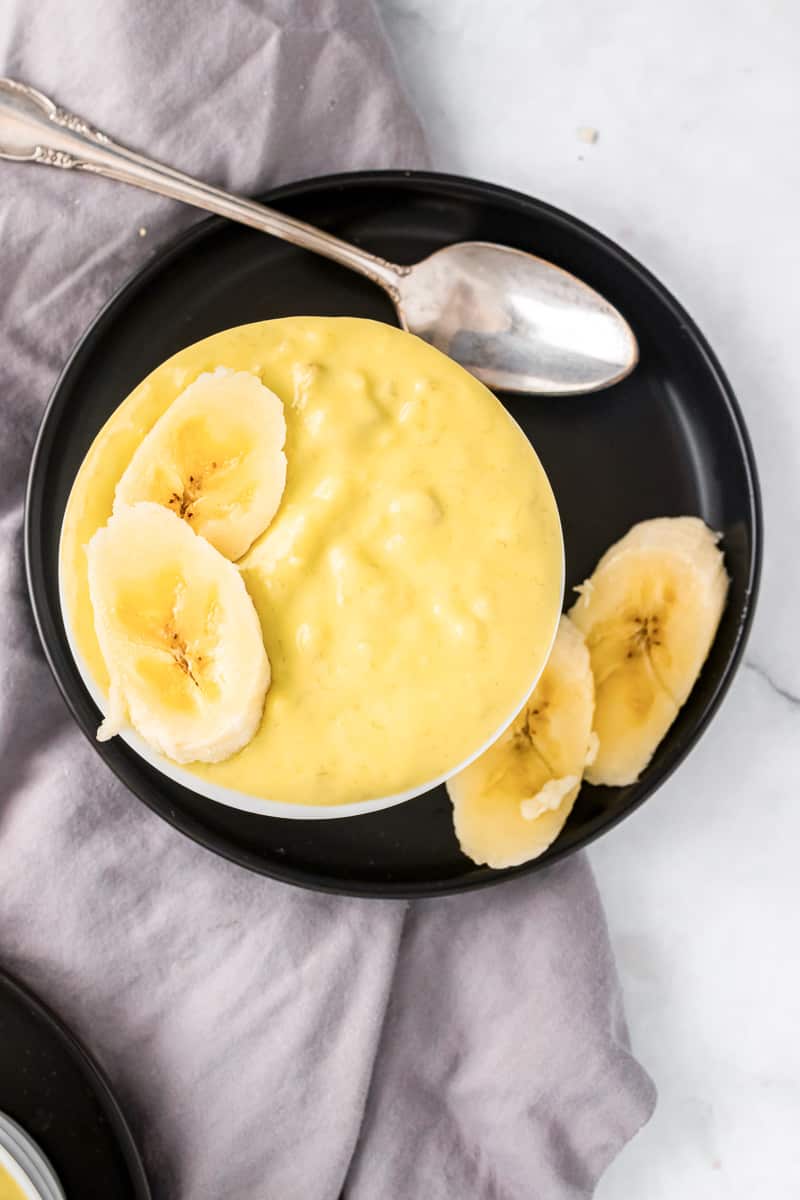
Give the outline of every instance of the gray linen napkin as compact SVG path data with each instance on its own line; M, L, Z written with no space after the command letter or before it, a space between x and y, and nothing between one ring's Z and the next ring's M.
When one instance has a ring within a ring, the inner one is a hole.
M144 1152L156 1199L333 1200L343 1190L350 1200L589 1196L604 1165L650 1113L654 1089L630 1053L602 912L587 862L579 856L537 878L480 894L412 906L321 897L264 880L209 854L171 829L123 790L73 726L48 674L27 609L21 550L23 485L37 424L54 378L75 339L110 292L165 239L197 217L187 209L119 186L58 171L0 163L0 572L0 751L0 963L17 972L59 1010L107 1069ZM7 0L0 10L0 72L30 81L124 141L229 188L251 193L282 180L347 168L427 165L422 133L396 82L390 56L370 4L345 0L212 4L189 0L74 0Z

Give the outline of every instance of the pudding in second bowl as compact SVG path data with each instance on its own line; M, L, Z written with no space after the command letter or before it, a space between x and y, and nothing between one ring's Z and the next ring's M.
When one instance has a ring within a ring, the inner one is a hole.
M522 706L546 662L558 622L563 593L563 544L554 495L532 445L496 398L458 365L413 336L381 323L356 319L311 317L274 320L224 331L179 352L153 371L112 414L91 446L73 486L62 529L60 576L65 627L83 678L104 714L110 714L108 646L91 601L87 547L99 530L112 531L120 515L157 502L216 543L228 589L231 557L241 578L257 615L272 679L251 739L223 760L174 762L159 739L137 733L122 722L121 736L157 768L204 796L254 812L303 817L365 812L417 794L462 767L498 735ZM258 391L281 401L286 433L275 434L259 471L285 471L285 490L269 488L264 529L249 545L255 524L226 531L218 513L248 504L261 479L231 492L240 461L231 449L232 428ZM223 655L203 664L193 641L186 651L165 660L161 697L188 712L203 689L221 703ZM142 579L136 603L144 622L131 641L136 655L154 630L155 589L148 584L145 541L132 564L116 567ZM175 421L210 377L223 401L199 432ZM170 454L180 458L184 484L174 489L153 482ZM138 471L148 437L155 465ZM109 613L118 615L119 590L110 589ZM216 480L205 495L198 480Z

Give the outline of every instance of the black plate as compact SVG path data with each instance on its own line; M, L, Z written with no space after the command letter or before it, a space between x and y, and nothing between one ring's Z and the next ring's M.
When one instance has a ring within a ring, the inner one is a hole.
M448 242L465 239L498 241L536 253L575 273L602 293L629 318L641 346L641 363L631 377L604 393L575 398L500 397L534 442L552 482L565 528L568 588L589 574L601 553L635 521L658 515L696 514L721 531L732 585L725 615L702 677L641 781L622 790L584 787L564 832L548 853L530 865L500 873L477 867L460 854L452 829L449 804L444 787L383 812L339 820L297 821L249 815L196 796L146 765L120 738L94 746L131 790L168 821L208 847L252 869L304 886L361 895L394 897L436 895L494 883L543 867L609 829L653 793L696 743L730 683L750 625L760 565L761 515L755 464L740 410L715 356L692 321L657 280L615 245L576 219L531 198L480 182L426 173L372 172L317 179L276 189L267 202L401 263L413 262ZM93 741L99 715L85 690L65 640L57 589L58 538L69 489L92 438L115 407L153 367L184 346L226 327L267 318L299 314L363 316L396 323L391 303L377 288L343 268L248 229L214 219L202 222L137 274L103 310L71 356L50 400L32 460L26 518L26 549L30 590L39 631L55 677L81 728Z
M103 1197L109 1200L149 1200L150 1194L145 1173L128 1127L106 1080L87 1052L55 1015L24 986L0 971L0 1110L15 1120L32 1137L50 1161L69 1200L75 1197Z

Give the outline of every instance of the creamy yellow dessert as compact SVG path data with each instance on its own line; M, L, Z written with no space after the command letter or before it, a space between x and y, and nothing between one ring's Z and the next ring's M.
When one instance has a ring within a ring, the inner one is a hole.
M0 1200L27 1200L28 1193L22 1189L2 1163L0 1161Z
M89 591L87 544L111 517L117 485L146 436L174 402L204 375L249 373L284 402L286 485L276 515L236 564L256 610L272 672L260 725L247 746L223 761L183 765L188 783L209 794L216 787L286 804L338 805L410 792L455 770L498 734L524 703L546 660L559 618L563 581L563 549L557 509L547 478L529 441L492 394L458 365L413 336L379 323L347 318L290 318L235 328L188 347L154 370L115 411L96 438L73 485L62 532L61 581L65 620L81 668L102 695L108 694L109 674L99 645ZM177 659L171 687L179 701L202 684L201 673ZM179 493L129 498L160 502L188 522L192 505ZM204 450L202 434L186 450L199 460L200 476L218 467L213 446ZM224 411L214 422L212 437L226 438ZM270 461L280 460L280 438L275 437Z

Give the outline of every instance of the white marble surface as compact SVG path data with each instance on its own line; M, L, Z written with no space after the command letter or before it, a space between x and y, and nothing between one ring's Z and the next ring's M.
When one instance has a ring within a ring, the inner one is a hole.
M800 591L800 155L797 148L800 119L800 7L792 0L583 0L379 0L405 79L429 130L436 166L517 187L571 211L621 242L675 292L711 339L737 391L755 443L764 493L767 547L759 609L745 664L721 712L689 762L656 797L591 851L616 946L635 1049L656 1080L660 1095L656 1116L612 1166L597 1191L598 1200L796 1199L800 1192L800 961L796 934L800 904L800 652L796 616ZM582 126L599 130L594 145L578 139Z

